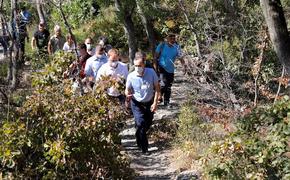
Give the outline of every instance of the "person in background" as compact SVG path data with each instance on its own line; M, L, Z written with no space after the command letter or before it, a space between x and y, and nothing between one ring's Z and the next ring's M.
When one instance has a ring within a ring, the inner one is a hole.
M62 35L61 28L59 25L55 25L54 30L54 34L50 39L48 43L48 53L51 55L60 50L62 50L63 47L66 40L64 36Z
M93 42L92 38L88 37L89 38L86 38L84 43L85 43L87 47L87 51L90 56L91 54L91 56L95 54L95 48L93 48Z
M144 59L146 69L147 68L153 68L152 64L148 59L147 61L146 54L144 52L140 51L139 51L135 53L135 59L140 59L138 58ZM134 65L130 67L129 72L133 72L135 68Z
M90 82L94 83L97 75L98 71L103 64L107 63L107 57L104 53L104 49L101 45L97 45L96 47L96 51L94 55L88 59L86 63L84 73L85 71L86 78L88 82Z
M119 55L118 50L113 48L114 49L109 50L108 55L108 62L101 66L97 74L96 81L98 81L102 80L102 77L105 76L109 76L116 81L121 84L125 84L125 81L128 75L128 68L126 64L119 61ZM119 99L121 103L124 103L125 101L125 96L115 87L110 87L107 92L109 96L115 97Z
M76 46L73 40L73 38L70 34L69 35L68 34L66 38L66 42L65 42L63 47L63 51L68 52L74 52L76 48Z
M25 6L23 5L20 6L19 19L19 24L18 28L19 32L19 44L21 52L20 55L20 59L23 63L24 62L25 50L25 40L29 41L29 38L26 25L29 24L31 17L31 15L29 11L27 11Z
M37 48L39 54L47 54L47 48L50 35L49 31L45 28L45 24L44 22L40 22L38 26L38 30L35 32L33 37L32 38L31 45L33 50Z
M85 68L87 60L92 56L87 53L87 49L86 44L82 43L84 44L80 44L79 47L79 52L80 56L79 59L79 63L81 68L80 71L80 75L81 79L84 79L86 77L85 72Z
M158 98L160 93L160 90L158 82L158 77L154 69L150 68L145 68L145 59L141 58L134 59L135 70L128 75L127 79L125 92L126 98L127 103L130 102L132 111L135 120L136 132L135 137L136 135L136 141L138 146L142 151L143 153L148 154L148 146L149 146L148 142L147 133L152 123L154 113L157 109Z
M99 36L98 43L98 44L102 46L104 48L106 55L109 51L109 50L113 48L112 45L111 46L108 42L108 40L105 36L101 36L100 38Z
M163 100L165 106L169 105L170 100L172 83L173 83L174 79L174 69L175 71L174 63L176 59L177 58L181 56L180 46L176 43L176 39L175 34L169 34L167 37L167 41L159 44L156 49L154 57L154 63L153 65L155 70L160 74L160 78L161 94L159 101L162 102Z

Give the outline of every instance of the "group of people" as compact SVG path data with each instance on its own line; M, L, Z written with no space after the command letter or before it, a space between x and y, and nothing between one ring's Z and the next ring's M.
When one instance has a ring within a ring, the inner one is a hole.
M71 36L67 36L66 43L64 38L61 34L61 28L57 24L54 28L54 35L49 38L49 33L45 28L44 24L40 23L37 31L32 39L32 47L35 48L42 52L48 52L48 54L53 54L60 50L71 52L76 49L79 55L79 59L78 64L72 64L71 69L77 66L80 68L79 75L82 82L92 87L105 77L109 76L117 82L125 84L125 92L120 92L117 87L111 87L107 89L107 94L112 97L118 99L123 104L130 105L135 121L136 127L136 139L138 147L142 150L143 153L148 153L148 146L147 132L152 123L154 113L157 109L158 105L163 102L165 107L169 105L171 93L171 88L174 78L174 63L177 58L181 56L180 46L176 43L176 38L174 34L169 34L164 42L160 43L157 47L154 55L153 66L149 67L146 66L146 55L142 52L137 52L134 61L134 70L129 74L128 65L120 61L119 51L115 48L106 49L102 40L94 45L91 38L87 38L84 42L78 45L74 44Z
M76 50L76 45L72 36L73 35L68 34L65 38L62 34L62 31L60 26L59 25L55 25L54 29L54 33L51 37L49 32L46 28L45 22L41 22L38 24L38 28L33 35L31 43L31 46L33 50L37 50L39 54L47 54L51 55L61 50L67 52L72 52Z

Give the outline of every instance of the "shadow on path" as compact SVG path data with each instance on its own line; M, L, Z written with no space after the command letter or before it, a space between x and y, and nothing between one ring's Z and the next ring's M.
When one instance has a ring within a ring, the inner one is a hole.
M134 122L133 118L126 121L126 128L121 132L122 142L124 149L131 159L131 166L135 171L137 175L136 180L146 180L150 179L154 180L163 179L175 179L177 169L174 168L171 163L172 159L171 157L170 140L164 138L152 140L152 138L149 139L149 155L143 155L137 146L135 139L135 129ZM182 104L187 100L188 100L187 96L190 89L190 85L187 81L185 76L181 72L177 72L175 76L175 81L172 88L172 99L170 108L160 105L157 112L155 113L152 127L149 131L150 134L159 133L163 133L164 129L162 128L164 124L172 122L176 120L180 112L179 111ZM165 129L167 131L174 131L171 129Z

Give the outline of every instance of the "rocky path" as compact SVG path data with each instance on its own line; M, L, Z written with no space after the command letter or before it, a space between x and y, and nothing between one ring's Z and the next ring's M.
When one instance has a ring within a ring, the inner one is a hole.
M165 139L155 139L151 137L149 140L149 149L150 155L143 155L137 147L135 139L135 135L134 120L130 118L127 122L127 128L121 132L122 140L122 144L125 150L131 159L131 166L135 171L137 175L135 179L139 180L146 179L150 179L154 180L159 179L175 179L177 174L177 170L174 166L174 162L172 160L172 154L169 141ZM188 99L188 94L190 91L191 86L187 81L181 70L181 67L178 66L177 71L175 75L175 80L173 85L172 92L171 107L164 107L160 105L154 117L153 123L150 134L158 134L160 130L160 125L171 121L175 121L179 113L180 106Z

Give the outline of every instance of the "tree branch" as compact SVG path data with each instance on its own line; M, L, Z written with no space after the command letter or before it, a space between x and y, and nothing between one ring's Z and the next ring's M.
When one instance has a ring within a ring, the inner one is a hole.
M189 18L188 13L184 5L184 4L183 0L180 0L178 1L181 9L190 28L192 32L196 46L196 48L197 54L200 59L202 58L200 50L199 43L197 39L197 36L194 30L194 28Z
M282 78L284 77L285 71L285 66L283 65L282 73L280 79L279 80L279 84L277 92L275 97L274 102L275 103L278 98L281 88L282 82Z

